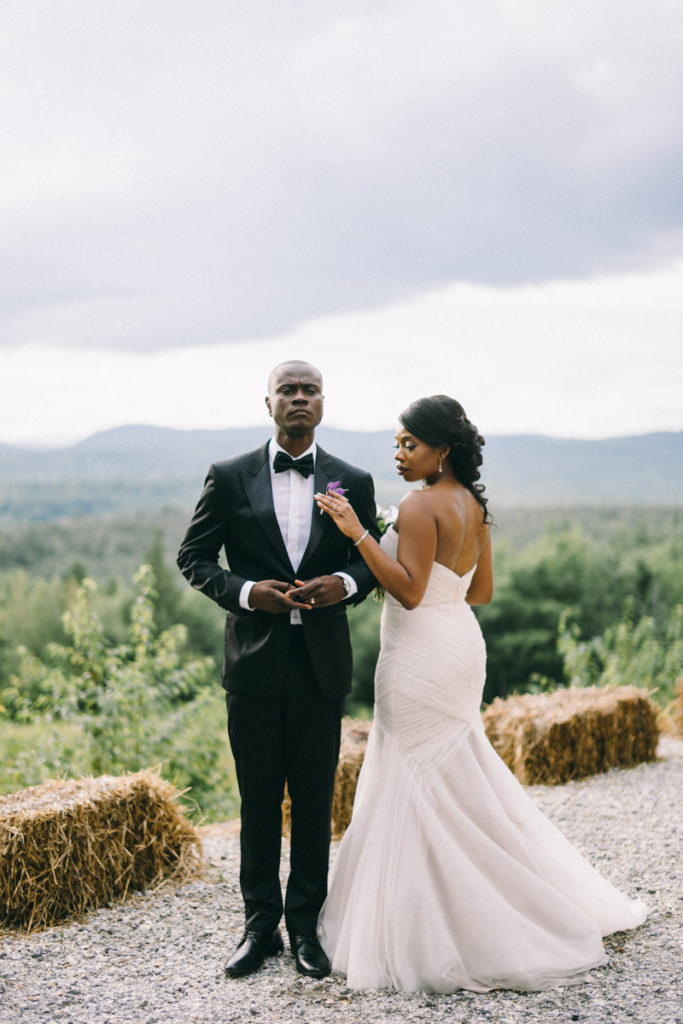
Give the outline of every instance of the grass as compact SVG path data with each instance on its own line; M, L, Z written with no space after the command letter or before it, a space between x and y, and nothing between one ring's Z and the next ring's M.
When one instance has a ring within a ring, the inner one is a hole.
M160 760L161 774L184 793L182 799L187 815L196 822L221 822L239 814L239 799L233 761L228 742L224 709L204 709L204 714L190 721L186 731L169 736L168 756ZM94 774L88 762L88 745L82 731L77 725L57 722L20 724L4 720L0 724L0 794L6 794L56 778L78 778ZM157 766L160 758L150 757L149 764L130 765L131 772Z

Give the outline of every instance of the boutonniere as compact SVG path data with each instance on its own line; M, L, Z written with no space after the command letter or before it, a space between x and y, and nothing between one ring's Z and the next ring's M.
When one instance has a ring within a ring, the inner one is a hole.
M334 494L339 496L343 496L347 493L347 489L343 488L341 485L341 481L335 481L327 483L326 492L329 495Z
M332 481L327 484L326 491L326 495L335 495L341 497L345 496L348 489L343 488L341 485L341 481ZM320 509L320 514L323 515L323 509Z

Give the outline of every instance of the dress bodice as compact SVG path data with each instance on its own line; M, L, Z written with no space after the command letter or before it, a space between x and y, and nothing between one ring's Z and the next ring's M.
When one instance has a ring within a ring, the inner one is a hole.
M467 573L461 576L440 563L434 561L425 593L419 607L465 602L464 601L475 571L476 565ZM398 534L393 527L389 527L381 538L381 545L383 550L392 557L396 559L398 547ZM387 600L394 601L396 600L387 594Z

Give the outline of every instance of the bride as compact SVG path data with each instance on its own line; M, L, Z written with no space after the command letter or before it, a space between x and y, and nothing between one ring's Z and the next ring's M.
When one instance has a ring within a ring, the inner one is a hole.
M350 504L340 494L316 495L317 504L356 545L386 594L381 626L381 648L376 671L374 720L357 789L352 820L339 848L319 923L321 942L335 969L347 975L349 987L449 992L461 988L484 992L497 987L532 991L578 980L582 973L606 962L601 936L642 924L647 912L643 903L629 900L593 869L538 809L488 743L480 718L486 656L483 638L470 605L489 603L494 589L487 500L478 481L483 440L458 402L443 395L416 400L400 417L395 456L398 472L407 482L423 481L423 489L410 491L401 501L397 520L377 544L360 525Z

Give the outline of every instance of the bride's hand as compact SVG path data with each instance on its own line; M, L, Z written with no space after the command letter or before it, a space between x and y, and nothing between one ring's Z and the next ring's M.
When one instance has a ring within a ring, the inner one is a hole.
M352 506L346 498L338 494L330 494L316 493L314 498L319 508L330 515L334 522L344 535L355 541L363 534L364 530Z

